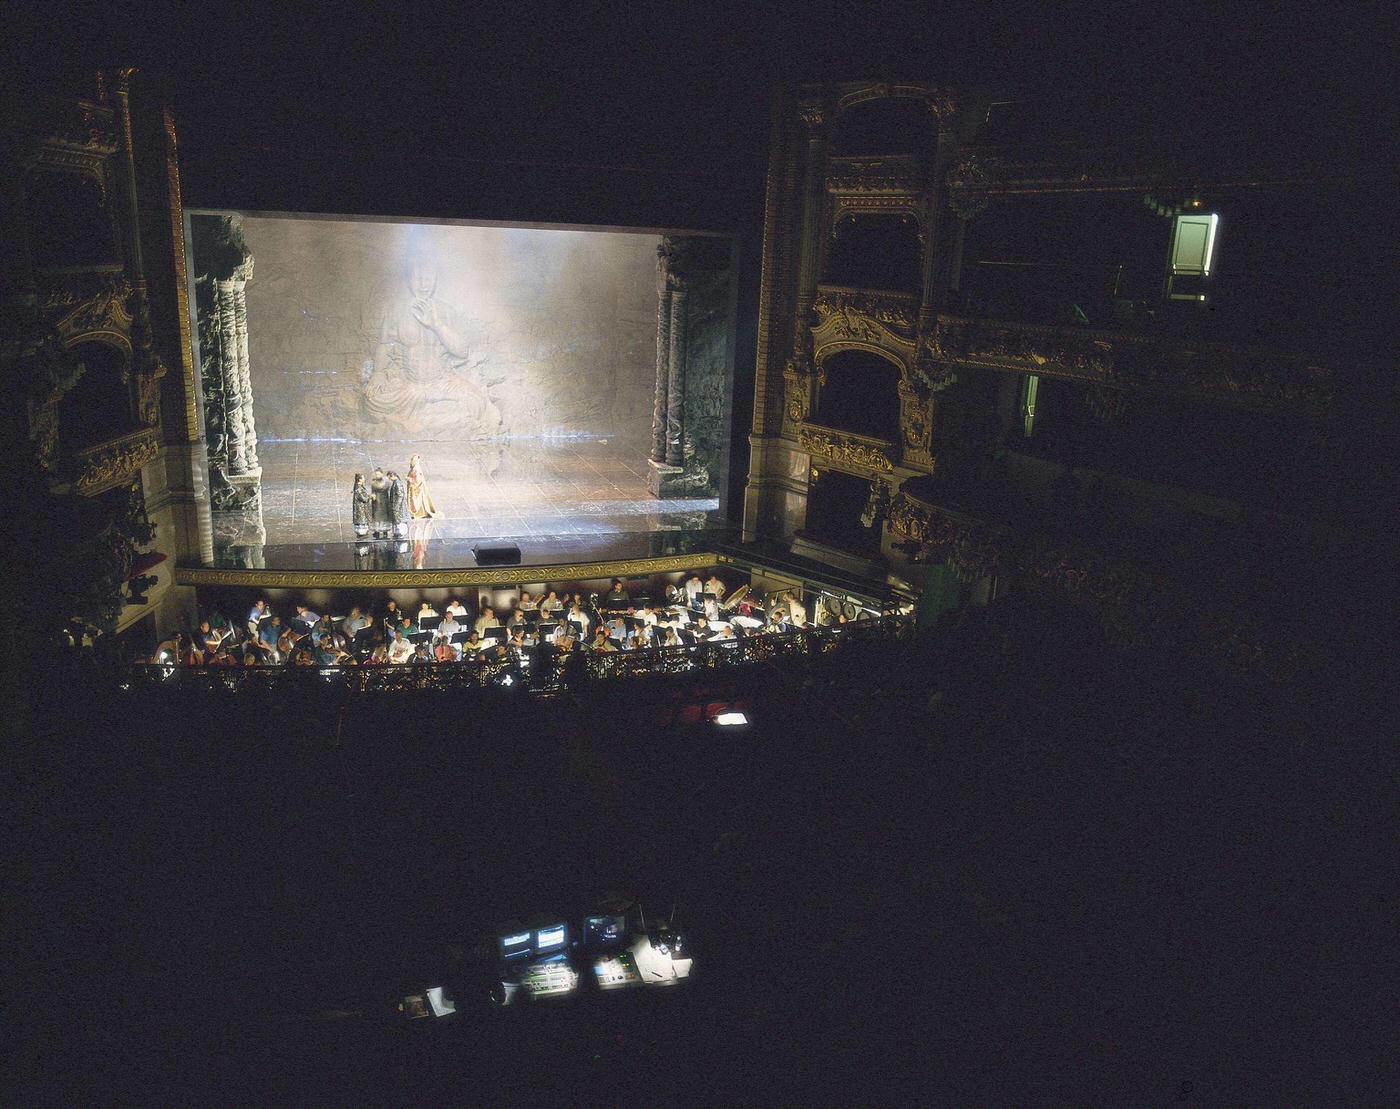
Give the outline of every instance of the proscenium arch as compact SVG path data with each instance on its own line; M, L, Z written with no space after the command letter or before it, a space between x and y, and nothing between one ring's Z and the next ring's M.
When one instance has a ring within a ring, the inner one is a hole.
M866 436L894 444L900 442L900 383L908 379L908 371L903 361L889 351L874 345L855 341L838 341L826 345L813 355L818 369L818 385L814 421L822 426ZM884 381L871 381L871 362L864 367L851 366L849 374L841 363L833 364L833 359L844 361L844 355L855 355L874 360L889 369Z

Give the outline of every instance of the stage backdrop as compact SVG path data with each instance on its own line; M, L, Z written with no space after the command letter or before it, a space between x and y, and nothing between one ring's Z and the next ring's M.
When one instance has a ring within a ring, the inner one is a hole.
M500 478L528 455L537 474L563 474L577 459L542 455L568 443L590 465L605 457L617 504L633 499L631 531L666 525L667 510L713 511L725 482L723 448L732 356L732 276L726 264L696 279L685 400L689 504L644 502L657 372L658 234L378 221L357 219L193 213L190 240L214 509L244 523L224 525L225 538L257 543L266 518L267 542L349 539L343 510L351 469L380 464L403 472L409 452L422 454L430 475L465 482ZM511 530L488 519L481 497L466 505L436 495L441 517L475 520L445 534ZM568 508L570 489L534 483L553 516Z

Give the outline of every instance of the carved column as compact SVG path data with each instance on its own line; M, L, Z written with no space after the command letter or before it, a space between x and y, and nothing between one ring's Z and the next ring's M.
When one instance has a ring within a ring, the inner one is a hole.
M237 302L245 296L245 282L236 276L216 282L216 315L219 333L219 369L221 381L221 400L226 438L226 456L229 475L239 475L247 472L246 441L243 412L243 392L238 353L239 335Z
M259 469L249 359L245 281L251 276L252 260L250 256L242 268L246 274L243 280L237 282L234 295L233 308L236 339L236 358L239 390L238 404L243 436L242 453L247 471Z
M684 280L678 275L671 273L669 348L669 369L667 394L666 447L666 463L670 466L682 466L684 462L684 413L686 338L686 289Z
M785 370L785 415L790 423L806 419L810 406L810 387L812 372L811 314L819 276L822 244L825 236L822 218L825 187L825 113L821 104L809 103L800 108L800 115L807 128L807 144L800 233L797 295L794 315L793 354Z
M669 281L669 248L664 239L657 249L657 292L658 298L656 372L652 427L651 462L664 463L666 459L669 375L670 371L670 339L671 293Z

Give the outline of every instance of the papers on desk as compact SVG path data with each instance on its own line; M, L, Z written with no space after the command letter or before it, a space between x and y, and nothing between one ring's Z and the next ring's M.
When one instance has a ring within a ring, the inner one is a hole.
M737 615L731 618L731 623L748 630L754 630L764 627L763 621L756 618Z

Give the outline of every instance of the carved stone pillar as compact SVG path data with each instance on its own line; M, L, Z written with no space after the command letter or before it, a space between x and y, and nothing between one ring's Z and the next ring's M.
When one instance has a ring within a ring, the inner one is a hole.
M670 343L671 291L669 281L669 249L664 240L657 248L658 298L656 372L652 427L651 462L664 463L666 459L669 375L670 371Z
M221 381L220 399L226 436L227 473L231 476L246 473L249 468L246 456L246 439L243 414L243 391L238 354L239 334L237 302L245 297L245 281L235 277L216 282L216 316L219 334L219 358L218 365Z
M245 279L236 283L233 307L236 342L236 358L239 390L238 404L243 436L242 452L246 469L250 471L259 469L249 360ZM250 256L243 267L247 277L251 277L252 261Z
M232 218L199 216L193 222L199 344L199 359L208 451L208 480L218 547L255 545L262 542L261 471L257 455L247 331L246 282L251 279L253 261Z
M684 410L686 343L686 290L684 280L673 273L671 277L670 307L671 313L669 337L670 343L670 362L667 392L666 449L666 463L671 466L684 466Z

